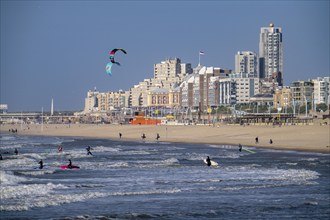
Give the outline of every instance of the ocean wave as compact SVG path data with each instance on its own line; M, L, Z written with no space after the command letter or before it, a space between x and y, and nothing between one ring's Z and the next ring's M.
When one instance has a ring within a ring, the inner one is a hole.
M14 185L20 182L26 181L27 179L23 177L19 177L14 175L12 171L4 172L6 171L0 171L0 181L1 189L3 186L10 185ZM0 193L1 196L3 194L1 193Z

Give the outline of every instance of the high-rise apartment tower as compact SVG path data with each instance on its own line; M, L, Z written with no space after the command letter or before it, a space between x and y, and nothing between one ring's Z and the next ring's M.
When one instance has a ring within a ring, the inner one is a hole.
M282 28L278 27L274 27L274 25L270 23L269 27L262 27L260 32L259 53L259 78L265 78L269 79L275 75L283 77L283 53L282 32Z

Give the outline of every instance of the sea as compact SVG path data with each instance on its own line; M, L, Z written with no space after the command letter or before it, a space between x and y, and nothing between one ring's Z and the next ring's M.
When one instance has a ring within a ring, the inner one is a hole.
M2 156L0 176L0 219L110 219L330 219L330 158L328 154L267 149L243 146L243 151L239 151L238 146L174 143L151 141L132 141L104 139L92 139L38 136L22 136L11 134L0 134L1 143L0 150ZM81 169L61 169L60 165L68 165L69 160ZM208 167L203 161L208 156L219 165ZM86 146L91 146L91 155L87 155ZM44 162L44 169L39 169L39 160ZM57 152L60 145L64 148L62 152ZM18 154L13 153L17 148Z

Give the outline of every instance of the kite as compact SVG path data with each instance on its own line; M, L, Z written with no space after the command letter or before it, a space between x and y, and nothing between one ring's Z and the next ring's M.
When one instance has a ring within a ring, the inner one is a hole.
M123 52L124 54L128 54L127 53L124 49L118 48L113 49L110 53L110 57L109 58L111 62L107 63L106 68L106 73L111 76L112 76L112 74L111 69L113 64L116 64L120 66L120 63L115 61L114 59L115 53L119 50Z

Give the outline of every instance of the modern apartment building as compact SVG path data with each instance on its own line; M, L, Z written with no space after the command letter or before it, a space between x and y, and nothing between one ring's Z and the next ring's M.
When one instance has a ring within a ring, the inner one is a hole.
M278 27L274 27L274 25L270 23L269 27L262 27L260 32L259 51L259 78L271 78L274 73L281 73L280 75L283 79L283 49L282 32L282 28Z
M256 53L254 52L248 51L244 51L242 52L237 52L237 54L235 56L235 72L238 73L245 73L249 75L249 77L257 77L259 76L258 71L259 73L258 57Z
M330 105L330 77L319 77L317 78L312 80L314 85L313 98L315 106L316 105L324 103L324 104L329 105Z
M231 105L236 104L237 100L236 93L237 93L236 88L236 82L235 80L231 78L226 78L228 79L219 79L219 104L222 105Z
M309 103L311 103L313 98L314 84L312 81L295 81L291 83L291 88L293 99L293 101L302 105L304 105L306 101Z
M85 101L84 112L89 112L98 111L98 103L97 96L99 93L96 89L95 87L94 91L90 90L87 93L87 98L86 96Z
M128 107L129 98L130 94L129 92L125 92L120 90L119 92L109 92L101 93L97 94L98 106L98 110L102 112L106 112L109 111L126 107Z
M236 95L236 103L239 104L248 103L250 102L250 98L254 96L255 95L260 93L260 85L259 78L252 78L247 75L249 74L238 73L234 73L236 74L229 74L229 77L235 81Z

